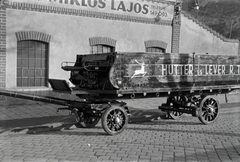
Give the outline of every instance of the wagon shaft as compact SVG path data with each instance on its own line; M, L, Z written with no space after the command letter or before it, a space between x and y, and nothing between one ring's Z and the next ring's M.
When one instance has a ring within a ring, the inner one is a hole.
M178 112L183 113L190 114L195 117L197 117L198 107L194 106L180 106L179 108L175 108L167 106L167 105L164 104L158 107L158 108L163 111L167 111Z
M67 100L65 100L58 98L47 97L32 95L33 94L20 93L16 91L9 91L1 89L0 90L0 95L11 97L24 99L29 100L38 101L42 102L55 104L64 106L68 106L69 103L74 101Z

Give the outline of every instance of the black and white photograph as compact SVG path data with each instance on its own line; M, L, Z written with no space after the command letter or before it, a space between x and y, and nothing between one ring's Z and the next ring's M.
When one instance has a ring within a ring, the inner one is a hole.
M0 0L0 162L240 162L240 0Z

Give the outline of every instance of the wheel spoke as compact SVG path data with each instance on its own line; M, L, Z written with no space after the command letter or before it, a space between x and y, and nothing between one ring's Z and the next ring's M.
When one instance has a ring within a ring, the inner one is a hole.
M213 114L215 117L217 115L217 111L214 111Z
M215 110L213 111L218 111L218 108L220 107L216 106L212 108Z
M213 121L215 119L214 115L210 114L212 115L208 115L210 116L210 121Z
M203 112L202 115L204 118L207 116L207 112Z
M114 111L113 109L113 116L116 116L117 112L116 108Z
M212 114L210 115L211 119L209 120L213 121L215 119L215 115Z
M206 103L207 103L208 106L211 102L211 99L208 99Z
M207 107L205 106L202 107L203 111L207 111Z
M210 117L211 117L208 113L207 117L208 115L207 120L207 121L211 121Z
M203 116L205 120L207 120L208 114L206 114Z

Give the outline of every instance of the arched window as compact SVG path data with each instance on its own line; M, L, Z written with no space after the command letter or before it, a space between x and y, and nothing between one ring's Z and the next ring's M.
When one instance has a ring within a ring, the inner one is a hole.
M146 52L151 52L164 53L166 52L167 44L167 43L162 41L156 40L147 40L149 41L145 41Z
M98 53L102 53L115 52L116 40L110 38L104 37L94 37L89 39L90 45L90 53L93 54Z
M18 32L17 34L16 32L17 42L17 87L30 87L47 86L48 72L49 47L50 36L43 33L35 32Z
M96 45L91 46L91 48L90 53L93 54L98 53L102 53L115 52L115 48L111 46L104 45L100 44Z

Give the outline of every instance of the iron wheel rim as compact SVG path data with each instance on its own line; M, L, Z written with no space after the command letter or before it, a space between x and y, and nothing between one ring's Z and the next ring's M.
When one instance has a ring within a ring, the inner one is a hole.
M202 106L201 110L202 108L201 114L199 114L203 117L201 118L207 122L213 122L217 117L219 112L218 108L219 110L218 104L216 100L212 98L209 98L204 101L206 102L203 102Z
M119 109L115 109L111 110L107 116L106 123L107 121L107 126L110 131L116 133L122 130L123 129L126 122L126 120L124 112Z

